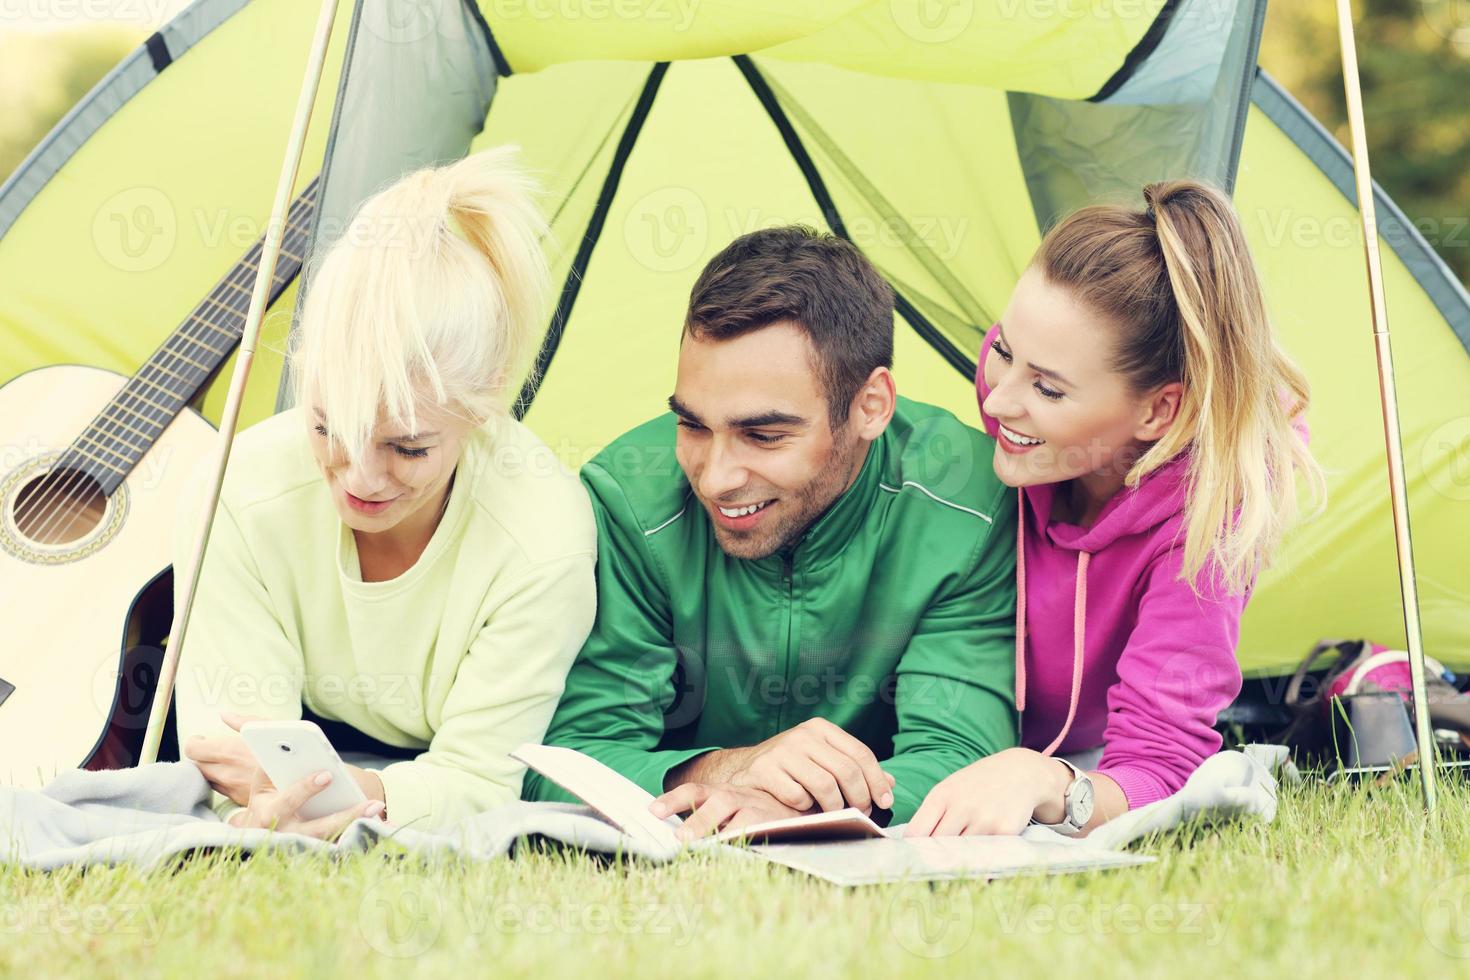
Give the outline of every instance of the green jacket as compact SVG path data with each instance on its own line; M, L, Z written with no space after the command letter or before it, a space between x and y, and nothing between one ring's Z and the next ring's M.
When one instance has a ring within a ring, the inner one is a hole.
M732 559L719 548L708 518L674 458L676 419L666 414L628 432L583 467L580 475L592 498L599 534L596 624L573 666L545 741L592 755L657 796L671 767L710 749L752 745L818 715L865 741L896 781L892 821L907 821L935 782L983 756L1016 744L1019 728L1014 708L1015 496L992 473L993 440L941 409L901 398L889 428L870 448L858 478L791 550L759 560ZM528 771L522 793L526 799L571 799L550 782Z

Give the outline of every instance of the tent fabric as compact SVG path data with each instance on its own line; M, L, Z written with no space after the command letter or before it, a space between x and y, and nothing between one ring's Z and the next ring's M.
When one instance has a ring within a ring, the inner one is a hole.
M294 0L202 0L181 13L202 32L190 45L169 40L173 61L99 125L88 113L74 114L75 123L93 128L42 187L31 188L26 180L8 182L0 198L0 214L12 207L18 212L0 244L0 380L49 364L80 363L132 374L262 234L269 214L317 14L315 6ZM273 411L294 286L279 298L264 326L242 415L249 422ZM333 96L353 5L342 4L295 192L315 178L331 121ZM216 383L201 404L207 416L218 419L228 384ZM54 133L49 145L59 147L72 141ZM218 375L227 379L233 370L233 357ZM44 157L32 154L21 173Z
M647 61L683 61L757 53L784 60L827 64L881 75L927 81L965 83L1073 98L1092 96L1114 75L1163 11L1178 0L1134 0L1102 5L1093 0L980 0L936 5L925 0L788 0L761 2L746 0L609 0L579 4L553 4L535 0L481 0L479 6L510 66L517 72L531 72L569 61L615 59ZM424 5L420 30L426 30L449 0Z
M1161 35L1144 61L1125 79L1117 79L1089 101L1104 101L1115 104L1160 105L1171 103L1203 102L1210 98L1231 43L1236 37L1240 11L1248 9L1257 25L1264 15L1264 3L1251 8L1220 3L1215 0L1183 0L1161 13L1153 28ZM1235 21L1227 20L1233 14Z
M322 201L314 216L313 249L321 252L341 235L357 205L381 186L412 169L456 160L466 154L471 138L481 129L497 84L498 70L482 21L471 7L442 8L431 30L413 30L413 22L399 19L393 5L355 4L343 64L339 74L332 126L322 164ZM290 398L289 364L281 363L276 410L287 408ZM297 295L297 313L306 291L303 287Z
M1232 190L1243 139L1250 81L1254 72L1266 2L1258 0L1222 4L1216 0L1188 0L1160 15L1161 34L1148 57L1106 97L1080 102L1014 91L1009 96L1016 143L1020 150L1034 209L1043 228L1079 206L1101 200L1136 200L1140 186L1165 177L1192 176ZM1181 66L1191 54L1195 58L1187 71Z
M1375 181L1374 196L1379 234L1407 266L1466 348L1470 353L1470 296L1465 287L1392 198ZM1305 108L1265 72L1256 73L1252 95L1252 102L1300 148L1349 200L1356 200L1355 173L1350 155Z
M794 220L846 234L896 286L896 374L902 391L975 420L971 373L980 343L1052 219L1088 199L1133 199L1143 181L1187 173L1232 186L1284 342L1314 383L1313 448L1329 471L1329 511L1293 533L1281 562L1257 584L1238 654L1249 672L1282 672L1323 635L1367 636L1393 646L1403 638L1351 168L1340 146L1254 66L1263 1L1139 0L1102 9L1090 0L759 4L702 0L689 20L678 0L618 0L570 6L523 0L362 1L342 5L299 181L324 180L314 251L330 241L359 199L401 171L511 141L544 185L554 281L539 383L526 386L518 409L566 464L575 468L627 428L660 411L672 384L683 308L698 268L735 235ZM43 364L80 362L130 374L261 233L316 12L298 0L200 0L162 32L171 62L161 74L145 45L101 84L0 191L0 284L0 382ZM1380 192L1379 204L1427 649L1443 662L1470 664L1470 560L1458 546L1469 489L1470 414L1469 299L1413 226ZM243 408L245 425L289 402L281 357L298 291L291 288L273 305ZM991 460L935 458L934 484ZM201 403L217 419L231 364Z
M66 115L0 186L0 238L6 233L20 211L85 141L173 60L181 55L250 0L201 0L188 7L113 68L97 85L66 114Z

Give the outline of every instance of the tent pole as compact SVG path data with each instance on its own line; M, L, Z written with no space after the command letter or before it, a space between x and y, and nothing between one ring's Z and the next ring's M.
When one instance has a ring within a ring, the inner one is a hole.
M1425 683L1425 665L1410 528L1401 433L1379 247L1373 189L1365 131L1361 91L1350 0L1337 0L1337 12L1358 202L1363 228L1370 299L1371 321L1374 336L1403 612L1407 639L1418 750L1418 768L1421 775L1426 812L1432 820L1437 814L1435 747L1429 717Z
M177 602L140 757L139 765L156 762L182 648L197 588L201 564L210 533L250 371L284 234L287 213L298 174L310 120L321 79L339 0L322 0L321 6L267 228L247 316L216 443L213 477L199 521L187 570L175 569L176 574L183 573L182 581L175 586Z

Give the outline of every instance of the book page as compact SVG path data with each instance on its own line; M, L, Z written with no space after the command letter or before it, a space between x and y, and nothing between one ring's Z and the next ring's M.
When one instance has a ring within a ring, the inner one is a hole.
M989 879L1024 874L1057 874L1136 865L1154 861L1153 857L1061 843L1043 843L1010 836L978 836L935 838L890 838L850 841L833 844L764 844L749 849L767 860L843 885L967 878Z
M636 784L597 760L570 748L527 743L511 752L511 756L583 801L623 832L645 843L671 851L685 846L676 838L674 826L655 816L647 809L654 797Z
M812 841L831 841L876 838L886 836L886 832L856 808L849 807L839 810L762 822L734 830L726 830L714 836L714 840L722 842L746 841L750 843Z

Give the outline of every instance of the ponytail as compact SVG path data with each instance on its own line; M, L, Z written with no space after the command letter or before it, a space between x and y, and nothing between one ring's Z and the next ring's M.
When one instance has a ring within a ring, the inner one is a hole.
M352 457L364 451L381 414L414 429L416 399L427 398L478 423L508 413L542 335L548 276L541 243L548 226L534 203L535 183L514 165L515 147L499 147L445 166L412 172L364 201L341 237L324 254L313 276L291 360L297 403L313 400L328 419L331 437Z
M1294 426L1309 406L1309 383L1276 341L1267 316L1262 291L1239 221L1226 195L1200 182L1180 180L1149 184L1144 188L1145 212L1114 206L1091 207L1068 217L1048 235L1036 260L1050 281L1073 288L1083 304L1111 320L1120 330L1114 366L1140 392L1176 380L1183 391L1174 424L1131 468L1124 483L1131 487L1184 451L1189 451L1183 576L1194 585L1208 565L1216 582L1232 593L1242 593L1268 563L1298 513L1296 475L1301 474L1315 510L1325 496L1323 475Z

